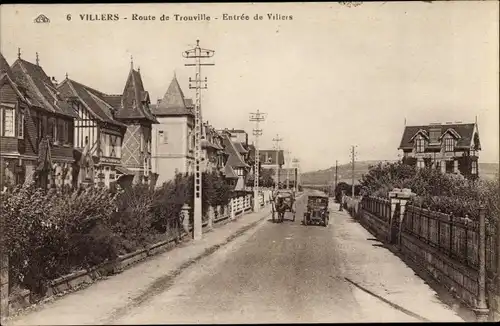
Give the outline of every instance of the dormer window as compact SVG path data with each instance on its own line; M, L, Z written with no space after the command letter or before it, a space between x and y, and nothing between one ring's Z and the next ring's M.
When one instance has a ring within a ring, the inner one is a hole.
M452 138L445 138L445 144L444 142L445 148L445 152L453 152L454 150L454 139Z
M415 144L417 154L418 153L423 153L425 150L425 140L422 138L417 138Z

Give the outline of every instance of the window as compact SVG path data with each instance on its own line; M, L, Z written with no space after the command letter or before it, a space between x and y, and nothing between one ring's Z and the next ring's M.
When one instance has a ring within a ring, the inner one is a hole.
M140 137L140 151L143 152L144 150L144 136L141 132Z
M422 160L417 160L417 168L424 168L425 166L425 162Z
M159 132L159 143L168 144L168 136L167 132L166 132L162 130L160 131Z
M17 135L18 138L23 139L24 137L24 114L22 113L21 112L18 116L18 120Z
M13 108L9 108L3 107L1 112L2 114L2 136L10 137L14 137L15 135L14 130L15 132L15 111Z
M147 141L147 149L148 153L151 153L151 141L149 138Z
M452 138L446 138L445 141L445 151L448 152L453 152L454 150L454 139Z
M419 153L423 153L425 150L425 140L421 138L417 138L419 139L416 139L416 152Z
M109 135L110 144L109 145L109 156L112 157L117 157L116 148L117 136Z
M471 164L471 174L476 175L478 171L477 170L477 161L472 161Z
M446 173L453 173L454 171L454 161L450 160L449 161L445 161L445 169Z
M117 137L116 142L116 156L117 158L121 158L121 151L122 143L122 139L121 137Z
M441 134L441 129L437 128L438 129L431 129L429 130L430 138L430 142L433 143L439 143L439 138Z
M63 143L65 141L65 137L64 133L65 127L64 128L65 121L61 119L57 119L57 137L56 139L61 143Z

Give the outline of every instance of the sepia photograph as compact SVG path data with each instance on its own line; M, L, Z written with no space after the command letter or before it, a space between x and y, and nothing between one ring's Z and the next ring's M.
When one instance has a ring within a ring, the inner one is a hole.
M0 316L2 325L278 324L285 323L500 322L499 0L483 1L377 1L257 3L0 4Z

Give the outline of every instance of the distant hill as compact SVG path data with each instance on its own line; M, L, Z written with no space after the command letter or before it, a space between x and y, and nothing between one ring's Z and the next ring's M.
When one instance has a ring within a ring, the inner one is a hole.
M479 174L481 178L493 180L492 179L498 178L499 170L499 164L497 163L479 163Z
M308 172L301 174L301 182L305 185L325 185L334 182L335 174L335 165L333 167L323 170ZM499 172L499 163L479 163L479 169L480 177L486 179L494 179ZM372 160L370 161L362 161L356 162L354 171L355 179L355 184L357 184L359 179L361 179L363 174L367 173L370 165L375 165L379 162L395 162L394 160L382 161ZM338 165L338 177L337 182L346 182L350 184L352 179L352 168L351 164Z

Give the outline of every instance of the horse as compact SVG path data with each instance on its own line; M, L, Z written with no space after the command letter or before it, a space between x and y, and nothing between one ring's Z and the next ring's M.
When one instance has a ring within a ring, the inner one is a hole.
M285 202L283 198L277 198L276 209L277 214L278 212L278 222L280 223L284 221L284 216L288 206Z

